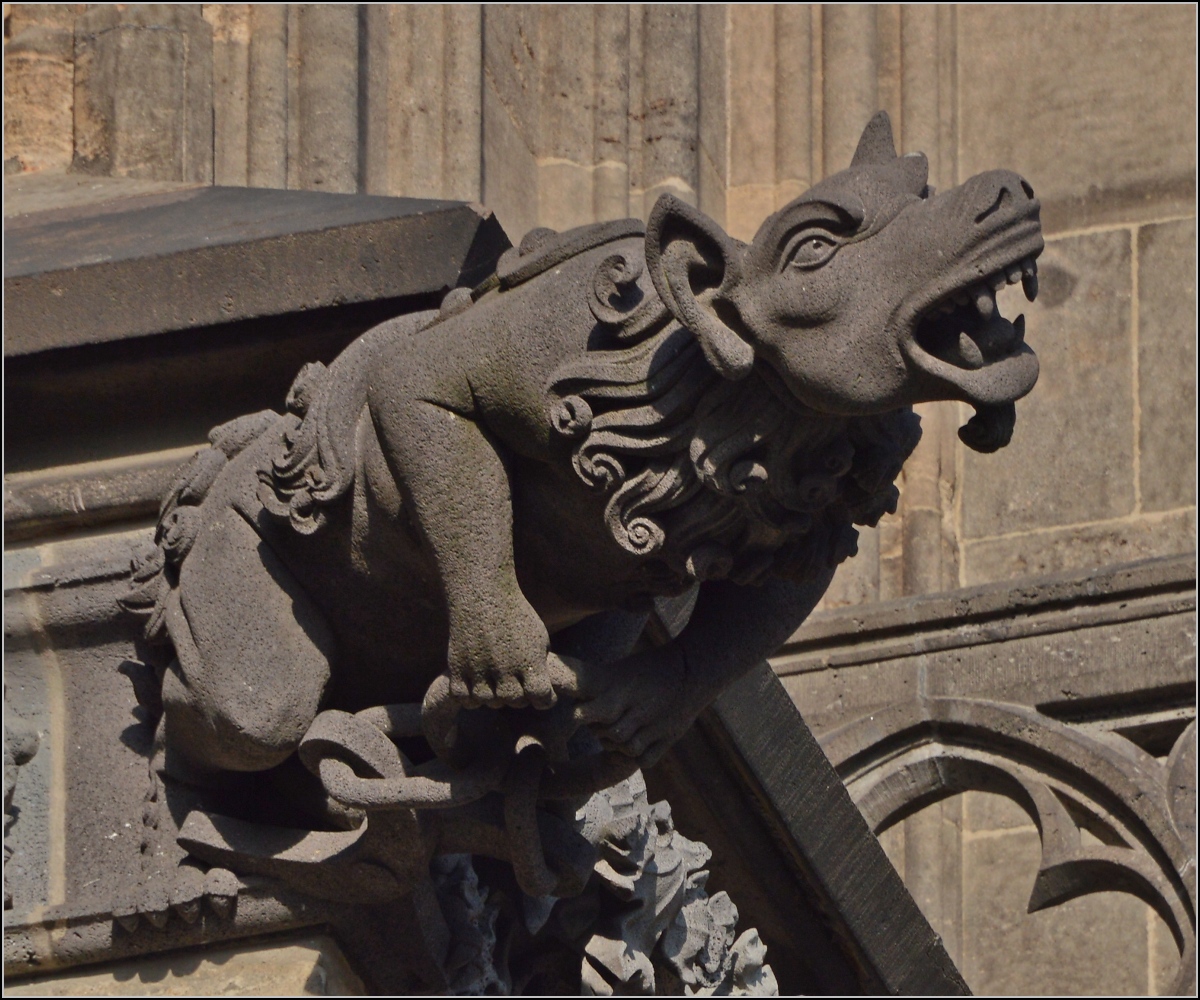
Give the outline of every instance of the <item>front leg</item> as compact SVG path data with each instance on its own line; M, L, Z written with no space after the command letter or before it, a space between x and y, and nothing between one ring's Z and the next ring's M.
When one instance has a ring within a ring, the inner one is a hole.
M804 585L774 578L761 586L740 586L727 582L704 583L689 623L676 639L662 646L635 654L600 671L584 667L579 683L576 719L590 726L606 745L638 758L642 767L650 767L684 734L698 715L732 682L776 650L809 615L827 589L833 570Z
M494 445L474 419L470 399L438 398L403 384L372 388L371 413L390 472L401 494L403 506L431 553L448 616L449 639L447 657L451 696L465 706L550 706L556 701L547 666L549 643L546 628L519 588L514 565L511 495L506 469Z

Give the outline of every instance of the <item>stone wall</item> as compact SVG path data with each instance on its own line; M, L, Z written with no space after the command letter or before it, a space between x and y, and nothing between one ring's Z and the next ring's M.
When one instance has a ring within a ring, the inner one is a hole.
M4 4L5 172L131 178L141 182L271 187L479 200L495 211L513 239L537 224L561 229L599 219L646 215L658 194L669 190L708 212L744 240L768 213L848 161L861 127L877 107L890 111L901 149L929 154L932 183L944 189L987 167L1009 166L1027 177L1042 200L1047 239L1038 301L1026 309L1029 340L1042 360L1042 380L1021 407L1013 444L983 459L958 443L956 404L922 406L925 438L903 474L901 509L861 538L859 555L841 569L824 604L829 609L1195 550L1195 228L1196 14L1189 5L738 5L734 6L170 5ZM885 831L883 842L977 991L1161 991L1170 945L1149 909L1124 894L1093 895L1036 916L1067 919L1060 933L1002 907L1034 832L1025 813L974 790L929 807ZM788 687L806 714L818 710L819 682L799 674ZM1046 948L1058 933L1094 943L1088 949ZM1136 926L1142 936L1115 941L1097 929ZM1045 969L1046 980L1014 979L1017 967Z

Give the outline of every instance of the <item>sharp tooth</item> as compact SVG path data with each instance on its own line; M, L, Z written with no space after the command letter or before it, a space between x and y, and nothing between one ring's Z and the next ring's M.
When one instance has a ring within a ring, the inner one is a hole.
M1013 322L1017 343L1023 343L1025 334L1025 317L1021 313Z
M1038 292L1038 279L1035 271L1026 271L1022 278L1022 289L1028 301L1032 302L1036 299Z
M1036 259L1032 257L1028 257L1022 261L1020 266L1022 271L1027 274L1037 274L1037 268Z
M981 285L975 292L975 307L979 314L985 319L990 317L995 310L995 301L991 289Z
M958 345L960 356L967 368L976 369L983 367L985 363L983 356L979 348L966 333L961 332Z

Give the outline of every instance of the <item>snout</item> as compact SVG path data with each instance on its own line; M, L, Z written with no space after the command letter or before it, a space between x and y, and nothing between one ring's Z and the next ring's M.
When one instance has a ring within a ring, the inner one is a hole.
M1031 390L1038 376L1038 359L1025 343L1023 316L1010 321L1001 315L995 294L1007 285L1019 282L1030 302L1038 295L1036 259L1043 247L1039 203L1030 184L1014 171L994 170L974 176L955 189L925 204L928 244L922 257L932 273L898 315L897 336L914 377L919 399L960 399L986 411L1010 415L1012 402ZM1004 426L1005 435L967 434L971 446L985 450L1012 430L1010 422Z
M1006 170L993 170L976 175L964 182L959 191L963 207L972 218L973 225L988 230L1005 227L1020 219L1040 217L1040 204L1030 184L1017 173Z

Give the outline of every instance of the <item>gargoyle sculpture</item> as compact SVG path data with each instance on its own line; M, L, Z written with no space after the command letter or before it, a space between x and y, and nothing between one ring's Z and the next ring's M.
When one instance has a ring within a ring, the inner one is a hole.
M144 612L159 724L155 770L189 789L239 788L241 806L201 792L178 819L180 843L210 864L291 877L320 896L372 900L395 897L436 852L466 851L506 858L531 896L578 892L594 858L571 822L580 801L658 759L727 684L773 651L807 616L856 542L855 524L873 525L897 503L893 481L919 438L914 402L964 400L978 411L959 433L972 449L992 452L1011 438L1017 400L1033 388L1039 367L1017 321L999 316L994 291L1019 280L1032 300L1042 243L1038 202L1021 176L987 171L940 195L929 188L924 155L897 156L886 114L868 124L850 168L826 179L767 219L749 245L730 238L714 221L669 194L658 199L647 225L631 220L528 234L481 287L451 291L439 311L404 316L368 331L328 367L309 364L296 379L284 413L256 413L218 428L164 501L153 556L136 568L127 607ZM676 624L658 645L634 646L654 606ZM270 800L270 821L247 807ZM300 842L279 825L311 831Z

